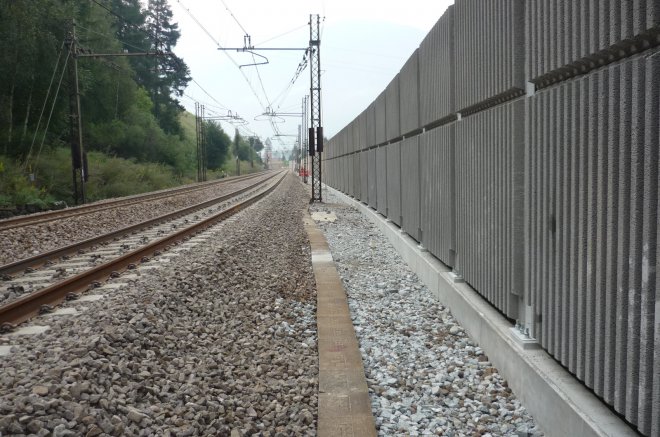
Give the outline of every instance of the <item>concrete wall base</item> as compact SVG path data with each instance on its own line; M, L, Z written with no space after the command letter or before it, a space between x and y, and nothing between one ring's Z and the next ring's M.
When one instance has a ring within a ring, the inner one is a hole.
M509 385L543 430L549 436L637 436L636 431L616 415L589 390L542 349L525 348L514 339L510 331L512 324L466 283L455 281L449 268L424 249L420 250L418 243L381 215L367 206L331 188L327 187L365 215L383 232L405 261L440 302L449 308L454 316L486 353L491 361L508 381Z

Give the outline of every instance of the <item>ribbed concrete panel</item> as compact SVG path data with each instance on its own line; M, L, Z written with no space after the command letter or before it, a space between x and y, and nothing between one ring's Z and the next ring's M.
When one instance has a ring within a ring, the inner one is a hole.
M387 134L386 125L387 121L386 116L386 96L384 90L376 99L374 103L375 119L375 129L376 127L375 138L376 144L381 144L387 140Z
M356 120L357 126L356 125L357 131L357 150L362 150L368 147L367 140L367 112L363 111Z
M348 194L348 178L347 163L346 161L347 157L346 155L339 158L339 160L341 165L341 169L339 177L341 178L341 191L345 193L346 194Z
M368 204L371 208L376 209L377 207L377 189L376 156L376 149L371 149L367 151L368 173Z
M646 435L660 435L658 420L660 413L658 359L660 340L658 334L657 252L658 246L658 154L660 119L660 53L650 58L641 58L613 66L541 92L527 101L526 156L526 300L532 304L540 320L536 335L545 349Z
M349 195L351 195L351 186L352 178L351 174L352 166L349 166L350 155L346 155L341 158L342 162L343 175L343 181L344 192Z
M368 204L369 190L369 178L368 157L369 151L363 151L359 153L360 157L360 171L361 175L360 184L360 195L359 199L363 202Z
M523 204L522 179L524 163L524 123L524 103L520 100L483 111L466 118L456 124L456 149L455 170L456 192L456 270L484 297L509 317L516 318L518 301L514 294L521 294L523 283Z
M355 175L353 162L356 155L351 154L346 156L346 167L348 175L348 184L347 191L350 196L355 197Z
M385 91L386 113L386 140L392 140L401 136L400 117L400 98L399 94L400 90L399 83L400 74L397 74L387 87Z
M366 138L367 142L365 147L368 148L373 146L377 144L376 139L376 119L375 102L372 102L369 106L365 111Z
M570 71L578 72L586 68L593 68L601 64L644 48L645 44L640 42L641 38L651 42L654 38L651 34L643 38L642 34L655 27L657 32L660 21L660 8L657 0L628 0L624 1L604 0L575 1L571 0L562 0L544 1L536 0L527 2L525 26L526 40L526 79L532 81L553 72L559 79Z
M326 171L323 172L326 173L322 175L322 179L323 183L325 183L333 187L332 182L331 173L332 165L331 160L327 159L324 159L322 163L323 167Z
M455 4L455 40L456 110L460 111L506 93L518 93L524 89L524 0L457 0Z
M358 200L362 198L361 191L361 181L362 177L361 168L361 153L356 153L351 155L351 159L353 175L353 196Z
M360 142L359 135L359 115L350 123L351 129L350 127L351 133L351 145L348 152L354 152L360 150L359 143Z
M450 266L454 266L456 246L455 201L455 123L433 129L422 134L419 138L421 190L421 216L422 244L441 261Z
M421 125L423 126L436 121L449 115L455 111L455 88L453 76L454 72L454 16L455 6L450 6L422 42L419 48L419 77L420 117Z
M376 149L376 185L377 183L376 192L377 199L376 206L376 210L383 215L387 217L387 181L388 177L387 170L387 150L385 146L383 146Z
M348 191L349 181L348 179L347 162L348 155L347 157L346 155L339 158L341 165L341 171L340 178L342 179L341 184L342 190L345 194L349 194Z
M387 217L400 227L402 222L401 183L401 142L396 142L386 146L386 151L387 157L386 161L387 171Z
M409 235L417 241L421 241L420 220L420 194L421 196L420 170L419 137L416 136L402 141L401 146L401 172L402 202L402 229Z
M400 114L401 133L405 135L407 133L417 129L421 126L419 114L420 97L419 90L419 49L412 54L401 70L399 78Z

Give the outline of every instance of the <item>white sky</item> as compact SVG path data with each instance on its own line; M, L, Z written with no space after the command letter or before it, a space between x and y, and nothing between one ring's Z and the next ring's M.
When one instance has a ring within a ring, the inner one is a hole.
M189 66L193 78L210 96L192 81L181 103L194 114L194 99L206 105L206 115L225 114L230 110L250 123L245 127L265 139L273 136L273 130L266 117L259 117L269 105L276 112L300 113L303 96L309 94L309 67L305 70L286 93L304 51L263 51L258 53L267 57L269 62L266 66L238 68L227 55L238 65L252 63L251 54L219 51L215 41L224 47L242 47L244 33L231 14L249 34L254 47L307 47L309 42L309 15L319 13L321 17L322 122L325 136L331 137L356 116L387 86L453 0L366 1L362 0L169 0L182 35L174 50ZM275 149L288 148L294 143L300 118L285 117L277 127L284 136L272 140ZM235 127L222 122L224 129L232 136ZM190 14L207 30L210 36L194 21Z

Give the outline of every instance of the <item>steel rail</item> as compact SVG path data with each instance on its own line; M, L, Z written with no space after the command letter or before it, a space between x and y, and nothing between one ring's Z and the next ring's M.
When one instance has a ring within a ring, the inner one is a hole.
M18 324L42 312L44 306L51 307L74 295L87 291L93 284L107 279L118 272L122 271L139 262L144 262L186 239L233 215L271 193L282 181L286 176L286 172L276 174L281 177L269 188L241 202L215 214L199 222L98 266L30 294L26 295L0 307L0 326L4 330L10 330ZM263 183L273 178L269 178Z
M262 175L262 172L247 175L211 181L193 185L188 185L181 187L149 193L145 193L101 203L91 204L45 212L36 216L28 215L14 217L0 221L0 231L4 231L21 227L39 224L70 217L75 217L125 206L129 206L149 200L156 200L174 195L201 190L216 184L220 185L226 183L239 181L254 178Z
M208 207L216 203L224 201L230 198L243 193L262 183L275 177L279 173L275 173L262 181L224 195L160 216L118 229L114 231L94 237L62 247L51 250L37 255L0 266L0 275L7 275L30 268L38 267L53 259L77 252L81 250L113 239L119 236L134 232L139 229L145 228L189 214L196 210Z

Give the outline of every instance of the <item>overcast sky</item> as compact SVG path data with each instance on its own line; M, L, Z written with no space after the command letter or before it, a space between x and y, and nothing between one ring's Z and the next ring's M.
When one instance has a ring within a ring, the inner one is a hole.
M194 114L194 100L205 104L207 115L225 115L229 110L249 122L242 130L244 134L254 133L265 139L275 135L267 117L261 116L268 108L279 113L301 113L302 97L309 94L309 67L290 85L305 51L256 51L268 59L268 65L237 67L254 62L251 54L219 51L217 43L224 47L242 47L245 33L249 34L254 47L307 47L309 43L309 15L319 13L321 17L322 118L325 136L331 137L363 110L389 83L452 1L442 0L412 0L389 2L354 0L169 0L182 35L174 51L185 60L196 83L191 82L182 101L185 107ZM294 143L301 117L287 117L275 120L282 137L272 139L274 148L289 148ZM233 136L234 127L223 121L223 128Z

